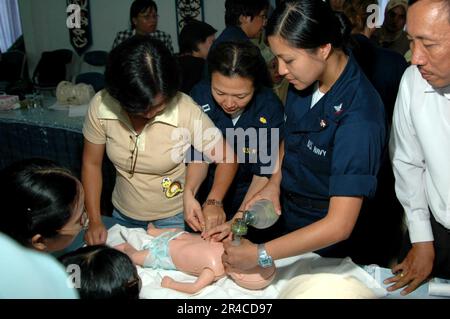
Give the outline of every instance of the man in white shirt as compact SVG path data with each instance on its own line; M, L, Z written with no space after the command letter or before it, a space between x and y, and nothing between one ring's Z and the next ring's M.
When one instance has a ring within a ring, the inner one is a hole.
M405 211L410 243L406 248L404 255L399 258L400 263L392 269L395 276L387 279L385 283L394 283L388 290L392 291L404 287L401 295L406 295L414 290L431 275L439 277L450 278L450 35L450 0L420 0L411 2L407 15L407 30L411 43L413 65L406 70L401 82L394 111L393 122L390 144L390 150L396 182L396 194Z

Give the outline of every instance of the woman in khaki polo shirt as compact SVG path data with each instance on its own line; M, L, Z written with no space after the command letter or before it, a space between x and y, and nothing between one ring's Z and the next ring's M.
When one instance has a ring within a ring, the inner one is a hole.
M105 152L116 168L116 181L112 197L112 202L114 206L113 217L129 227L146 227L150 221L158 228L184 228L183 209L193 211L201 211L200 204L195 200L194 195L205 176L191 176L188 181L185 175L186 166L183 161L186 151L191 145L217 163L219 169L202 214L198 214L199 222L204 225L203 214L209 218L224 215L220 202L224 196L237 170L237 166L232 149L224 142L220 133L208 117L190 97L178 91L179 83L179 75L175 60L161 42L147 37L133 37L121 44L111 51L105 73L106 89L101 91L92 99L85 121L83 132L85 138L83 155L82 180L86 195L85 205L91 222L85 237L87 244L100 244L106 241L107 232L100 218L100 197L102 185L102 162Z

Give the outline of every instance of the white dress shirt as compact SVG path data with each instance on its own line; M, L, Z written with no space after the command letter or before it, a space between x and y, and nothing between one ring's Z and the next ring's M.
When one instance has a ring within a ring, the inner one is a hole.
M438 90L433 88L421 75L416 66L410 66L405 72L402 78L394 110L392 131L389 145L395 178L395 187L397 196L405 211L411 242L434 241L430 222L429 207L437 222L450 230L450 86Z

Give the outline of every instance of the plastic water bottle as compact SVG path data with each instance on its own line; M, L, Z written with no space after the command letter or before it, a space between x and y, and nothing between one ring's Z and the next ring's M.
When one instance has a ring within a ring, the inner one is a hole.
M258 229L265 229L275 224L279 217L279 216L275 211L273 204L270 200L263 199L254 203L248 210L244 212L244 216L243 217L245 224L249 225Z

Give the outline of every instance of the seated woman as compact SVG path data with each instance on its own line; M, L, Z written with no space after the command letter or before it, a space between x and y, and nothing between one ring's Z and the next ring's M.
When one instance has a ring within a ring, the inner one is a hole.
M141 281L136 269L129 257L123 253L115 249L103 245L85 246L84 247L64 255L59 258L62 264L66 266L68 271L75 268L68 268L74 265L79 266L79 278L76 277L76 270L72 275L75 280L74 285L78 284L77 288L81 299L138 299L141 285Z
M147 35L164 43L168 50L173 54L172 40L170 34L157 29L159 16L158 13L158 9L156 3L152 0L134 0L130 7L129 16L131 29L124 30L117 33L112 47L113 49L121 43L131 37L136 35L141 36Z
M177 270L199 277L194 283L178 282L170 277L166 276L162 279L161 286L183 292L192 294L198 292L203 288L226 275L221 259L224 250L222 242L205 241L200 235L186 232L180 229L157 229L150 223L146 233L155 237L149 244L145 245L143 250L137 250L127 242L117 246L115 248L127 254L136 265L157 269ZM231 270L228 273L238 285L248 289L261 289L269 285L275 276L275 267L267 268L256 267L247 271L238 273Z
M250 198L266 184L275 167L284 119L284 114L281 102L269 87L271 83L270 76L267 71L266 64L257 47L251 43L231 42L223 42L210 51L208 58L208 68L211 75L211 81L202 81L192 89L191 96L202 108L220 130L236 153L239 164L238 172L222 204L229 220L238 211L243 209L246 200ZM215 172L212 164L208 172L207 178L198 194L201 202L205 197L204 192L210 188ZM193 169L204 170L208 169L204 163L197 163L188 168L188 177ZM262 232L254 233L248 235L258 242L265 236ZM189 215L185 218L191 227L196 227ZM273 229L267 234L273 236Z
M0 174L0 200L4 214L0 220L0 231L8 235L23 245L42 251L54 252L62 250L70 245L81 230L87 226L87 216L84 209L84 194L82 185L69 171L46 159L29 159L11 165L3 170Z

